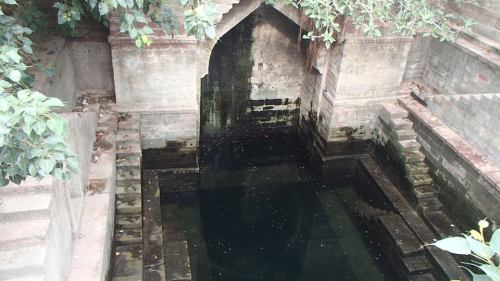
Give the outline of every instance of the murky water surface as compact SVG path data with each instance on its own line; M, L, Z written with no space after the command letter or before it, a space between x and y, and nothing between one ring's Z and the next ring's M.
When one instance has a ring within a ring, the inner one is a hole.
M238 281L255 280L282 281L371 280L393 280L383 268L383 257L378 253L376 244L353 211L366 204L375 204L369 195L361 192L369 187L357 178L347 177L342 180L324 180L339 172L332 168L318 167L312 168L299 152L290 150L287 145L258 145L244 147L228 145L213 148L203 155L201 174L196 178L182 181L196 190L196 192L162 193L164 218L173 218L182 229L188 242L193 281L219 280ZM168 186L168 180L161 183Z

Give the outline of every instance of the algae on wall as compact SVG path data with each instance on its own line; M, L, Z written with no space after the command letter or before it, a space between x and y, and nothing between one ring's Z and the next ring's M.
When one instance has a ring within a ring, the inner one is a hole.
M302 50L297 45L298 26L293 23L271 7L262 6L225 35L220 40L215 46L211 56L208 76L202 80L201 131L202 139L223 137L240 138L256 137L260 135L279 134L297 131L301 84L303 79L304 57Z

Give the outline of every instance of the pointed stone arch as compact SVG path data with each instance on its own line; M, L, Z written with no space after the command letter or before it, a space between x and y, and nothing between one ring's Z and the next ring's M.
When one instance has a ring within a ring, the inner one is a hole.
M216 24L215 39L207 40L200 44L198 51L199 51L199 63L200 77L204 77L208 72L209 61L213 49L218 40L260 7L264 4L264 0L241 0L239 3L234 5L229 12L223 15L222 19ZM272 7L303 29L308 30L300 19L300 15L299 10L289 6L287 6L281 1L279 1L274 5Z

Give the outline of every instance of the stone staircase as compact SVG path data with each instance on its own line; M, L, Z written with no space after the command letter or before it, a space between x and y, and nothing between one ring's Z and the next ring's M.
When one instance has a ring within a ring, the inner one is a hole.
M418 141L418 137L413 128L413 122L409 119L408 112L396 103L384 103L381 108L379 119L383 133L388 137L388 148L389 152L393 157L403 168L406 182L409 187L408 194L410 198L424 218L438 236L443 237L459 234L460 232L443 210L443 206L438 197L438 191L437 186L430 174L429 167L425 160L425 156L421 151L422 147Z
M490 160L500 166L500 140L497 133L500 128L500 113L497 112L500 107L500 94L481 94L459 95L450 95L434 94L426 97L425 102L434 115L438 117L462 136L478 147Z
M0 280L14 280L18 281L25 280L40 281L44 280L45 268L45 263L48 252L48 232L50 224L50 218L52 199L52 181L47 179L40 182L34 180L30 180L21 187L14 185L0 188Z
M138 281L143 280L143 239L142 230L143 226L142 211L141 170L140 114L121 113L118 120L118 128L116 140L116 190L114 244L115 246L112 264L113 278L114 281Z
M379 119L382 126L382 130L389 140L390 149L393 155L397 155L400 162L404 168L406 180L411 187L410 195L417 201L421 199L435 196L437 192L433 184L432 179L428 173L429 169L426 163L424 162L425 158L424 154L420 151L421 145L416 141L417 135L413 129L413 124L408 118L408 112L396 104L390 103L386 103L382 105Z

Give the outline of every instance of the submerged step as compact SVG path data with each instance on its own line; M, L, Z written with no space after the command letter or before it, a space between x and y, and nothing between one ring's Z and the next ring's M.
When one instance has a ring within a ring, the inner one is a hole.
M421 245L418 239L410 229L404 220L398 215L384 215L379 218L382 226L383 226L385 235L389 236L392 244L396 253L400 255L405 256L417 253L421 251Z

